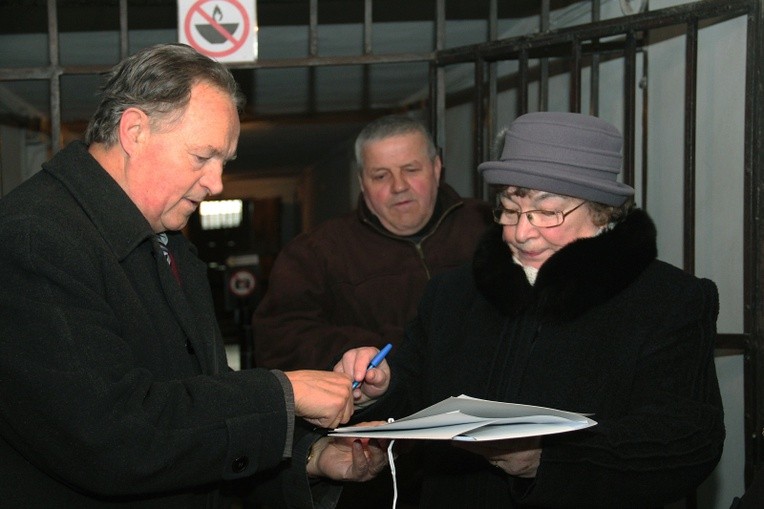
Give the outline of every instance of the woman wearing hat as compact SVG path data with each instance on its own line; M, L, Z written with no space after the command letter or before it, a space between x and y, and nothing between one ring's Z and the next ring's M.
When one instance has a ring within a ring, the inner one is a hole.
M656 258L656 227L645 212L633 207L633 188L616 181L621 165L621 134L604 120L580 114L543 112L521 116L507 129L501 159L482 163L478 169L487 183L496 187L495 227L486 234L470 265L432 279L402 346L388 357L390 364L368 372L358 404L376 398L376 404L356 415L363 419L401 417L453 395L462 395L590 413L599 424L589 429L525 440L486 442L477 444L430 442L422 444L427 450L421 506L434 508L555 507L655 507L685 497L709 475L720 458L724 437L723 411L713 359L719 294L710 280L696 278ZM335 369L361 375L375 348L348 351Z

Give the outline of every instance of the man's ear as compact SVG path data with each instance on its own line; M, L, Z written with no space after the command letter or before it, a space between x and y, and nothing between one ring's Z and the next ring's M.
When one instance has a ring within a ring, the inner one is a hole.
M442 169L442 165L440 155L436 156L433 162L434 170L436 177L436 181L440 184L441 175Z
M142 110L132 107L125 110L122 114L119 125L119 140L123 149L128 155L132 154L143 140L148 132L149 126L149 120L147 115Z

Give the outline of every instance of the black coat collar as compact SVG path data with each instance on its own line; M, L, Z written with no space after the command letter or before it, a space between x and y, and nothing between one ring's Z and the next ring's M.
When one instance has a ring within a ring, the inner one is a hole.
M513 262L509 248L501 239L501 227L497 225L487 231L477 249L473 262L473 271L478 291L505 315L512 316L525 311L536 312L542 320L559 322L571 320L594 306L606 301L632 283L657 256L656 231L653 222L645 212L636 209L611 230L595 237L580 239L564 247L547 260L539 271L535 285L530 285L522 268Z
M135 204L120 186L92 156L83 142L74 141L61 150L49 161L42 165L44 169L65 186L96 227L113 250L118 259L123 260L139 245L154 234L150 225Z

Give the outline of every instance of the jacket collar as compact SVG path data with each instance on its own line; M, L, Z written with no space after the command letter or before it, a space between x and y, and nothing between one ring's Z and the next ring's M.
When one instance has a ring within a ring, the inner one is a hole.
M479 292L505 315L514 316L522 312L534 312L544 321L562 322L572 320L591 308L608 300L631 284L657 256L656 231L653 222L645 212L636 209L612 229L595 237L579 239L564 247L548 259L540 269L534 287L529 284L522 268L513 262L509 248L501 239L502 229L497 225L487 231L478 247L473 262L473 274Z
M121 187L89 153L85 144L80 141L74 141L53 157L50 161L43 164L43 169L63 184L80 205L119 259L122 260L142 242L153 235L150 225Z
M463 205L463 200L454 189L444 183L439 186L435 210L438 216L431 218L425 231L417 238L424 239L438 228L444 218L455 209ZM362 193L359 195L356 209L358 218L362 224L366 224L381 234L393 238L403 240L410 240L409 238L396 235L384 228L375 214L367 206Z

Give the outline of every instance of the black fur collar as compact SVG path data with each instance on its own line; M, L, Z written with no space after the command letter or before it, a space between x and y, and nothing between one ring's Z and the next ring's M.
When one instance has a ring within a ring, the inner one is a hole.
M596 237L580 239L562 248L545 262L539 272L534 287L529 284L522 268L513 262L509 248L501 239L501 227L497 225L487 231L478 247L473 262L473 272L478 290L505 315L513 316L525 310L537 312L542 320L559 322L568 321L582 314L590 308L607 300L628 286L657 257L656 232L653 222L645 212L636 209L611 230Z

